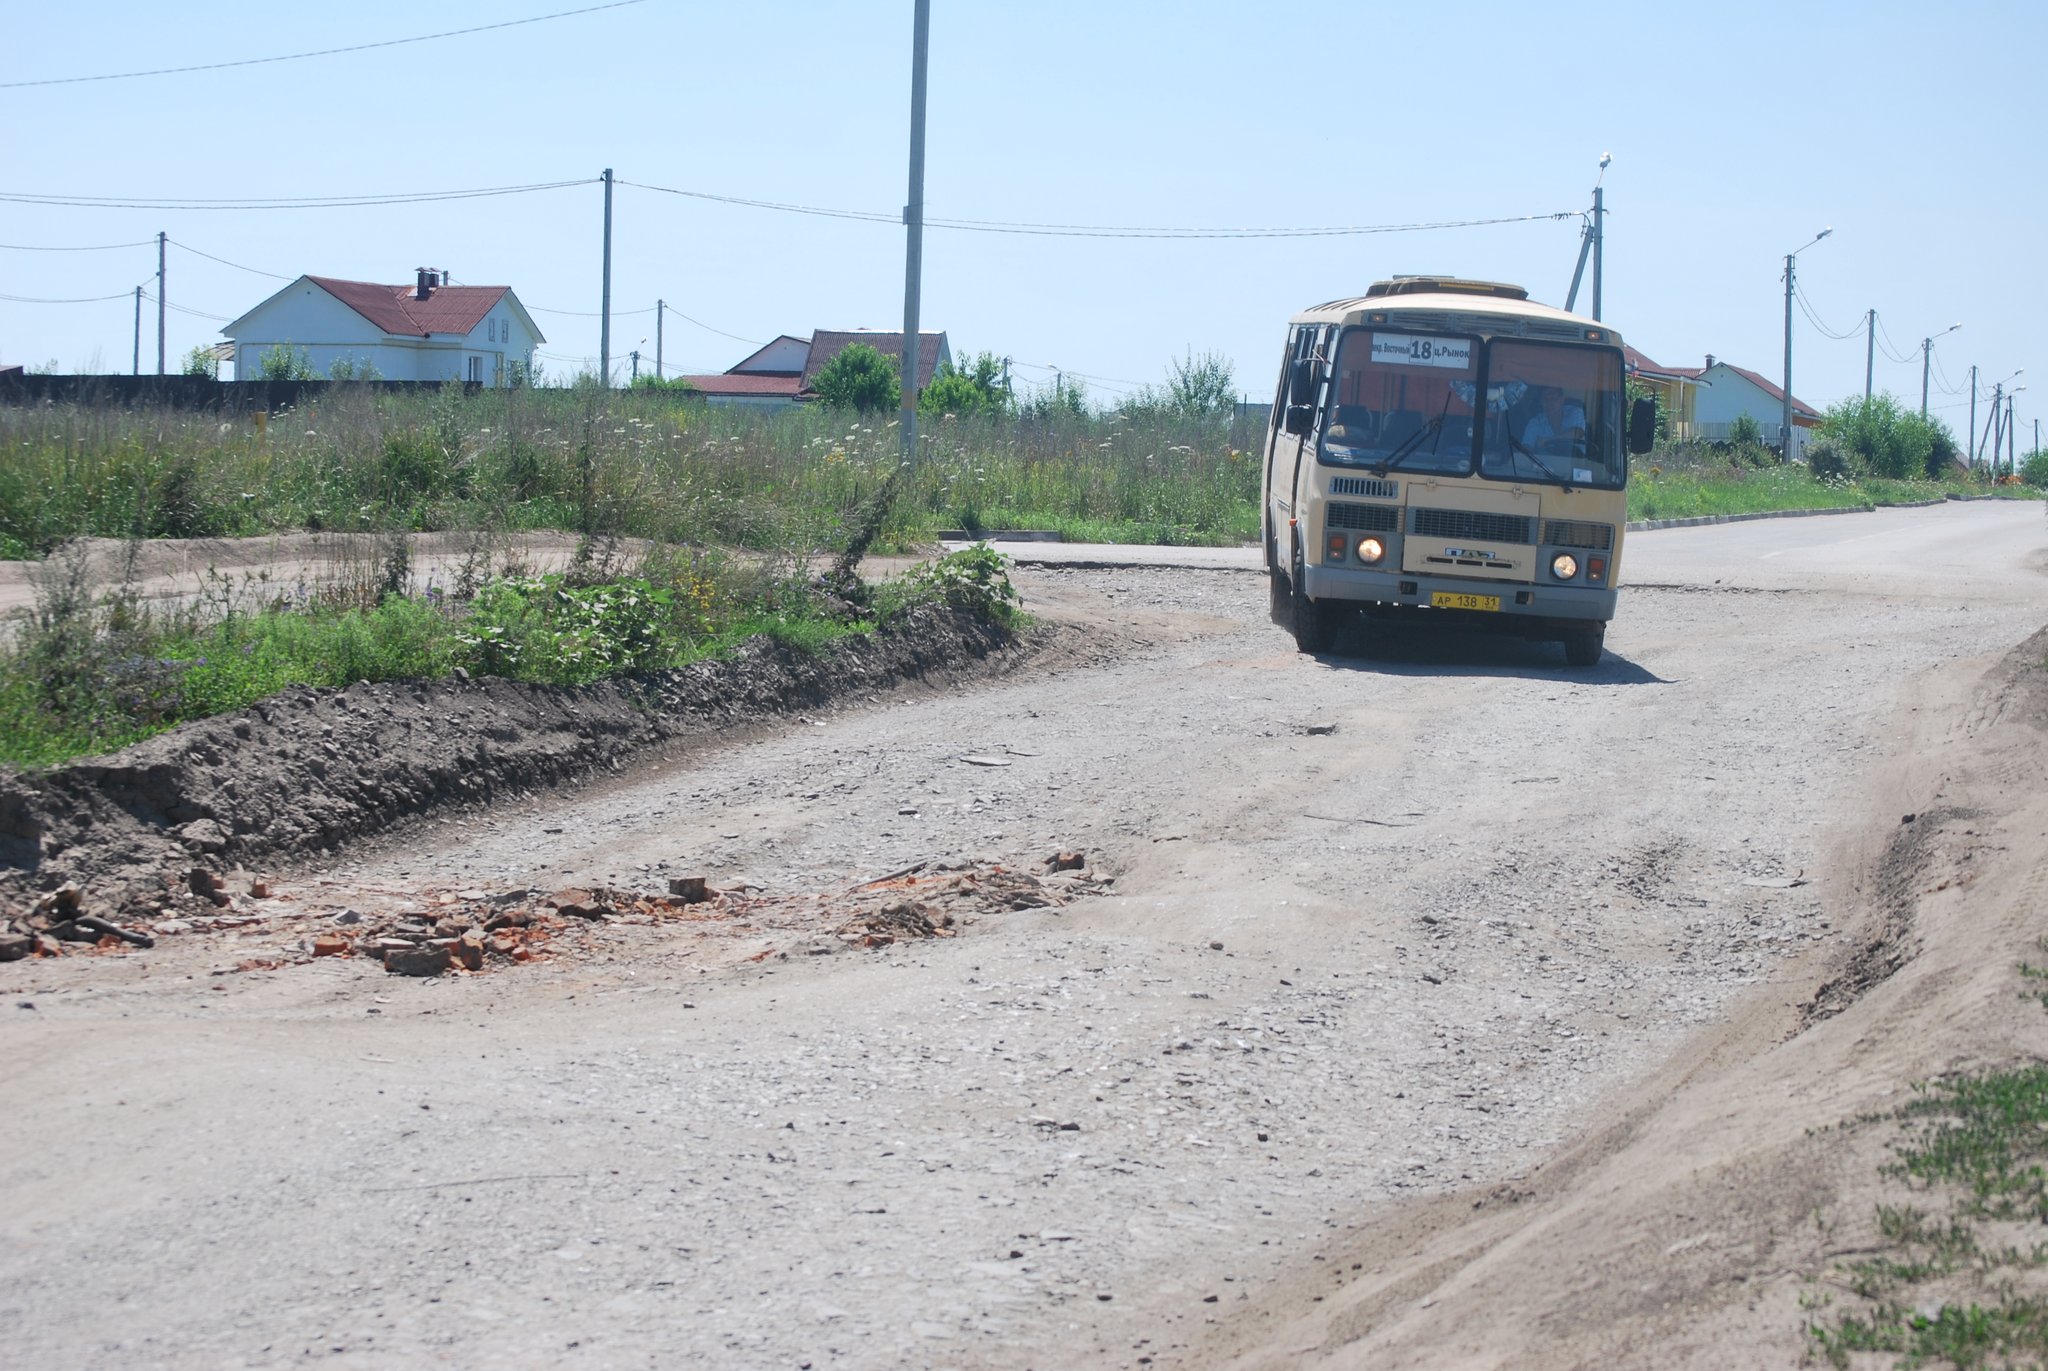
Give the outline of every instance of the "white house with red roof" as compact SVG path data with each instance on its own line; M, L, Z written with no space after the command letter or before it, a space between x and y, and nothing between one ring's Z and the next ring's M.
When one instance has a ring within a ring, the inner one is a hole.
M422 268L412 285L386 285L307 275L297 279L223 328L233 348L236 379L260 379L265 355L278 348L302 354L316 376L343 371L360 377L371 368L381 380L460 381L501 388L532 374L533 351L545 338L510 288L503 286L457 286L444 283L445 273Z
M1766 445L1781 447L1784 423L1784 390L1757 372L1721 361L1708 354L1702 367L1660 366L1632 347L1624 349L1629 375L1660 392L1672 421L1672 436L1681 440L1726 441L1742 418L1752 420ZM1791 458L1802 459L1812 431L1824 416L1795 395L1792 406Z

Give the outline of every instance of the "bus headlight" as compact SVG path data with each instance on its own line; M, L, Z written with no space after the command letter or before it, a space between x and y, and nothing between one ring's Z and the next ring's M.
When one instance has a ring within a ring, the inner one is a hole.
M1570 580L1576 577L1578 570L1577 558L1568 553L1560 553L1552 560L1551 569L1555 578L1561 580Z
M1385 547L1381 539L1371 536L1364 536L1359 539L1356 548L1356 552L1359 562L1366 564L1376 564L1381 561L1385 553Z

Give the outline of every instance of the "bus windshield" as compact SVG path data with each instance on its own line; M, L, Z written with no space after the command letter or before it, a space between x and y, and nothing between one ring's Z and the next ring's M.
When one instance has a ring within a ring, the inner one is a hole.
M1333 407L1324 434L1325 460L1346 464L1396 467L1402 471L1469 475L1473 453L1472 422L1481 347L1477 338L1411 334L1381 330L1349 329L1342 336L1336 361Z
M1623 390L1620 357L1614 349L1503 339L1486 344L1478 338L1355 328L1342 333L1336 359L1334 397L1322 441L1322 461L1422 474L1470 476L1478 459L1478 474L1493 480L1619 489L1627 475L1622 439Z
M1619 488L1626 474L1622 437L1623 385L1619 356L1613 350L1512 340L1496 340L1489 351L1488 414L1481 457L1481 474L1491 478Z

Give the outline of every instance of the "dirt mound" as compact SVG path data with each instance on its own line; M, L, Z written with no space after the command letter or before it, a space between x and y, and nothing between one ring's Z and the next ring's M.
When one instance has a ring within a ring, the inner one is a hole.
M212 868L291 861L389 830L412 818L620 769L646 748L829 705L914 679L937 683L1000 669L1022 648L1011 632L974 616L930 607L885 632L845 640L815 656L757 638L729 658L578 687L530 685L493 678L351 686L342 690L290 689L240 713L188 725L118 753L33 774L0 770L0 910L23 911L43 892L77 881L94 911L131 917L156 911L195 858Z

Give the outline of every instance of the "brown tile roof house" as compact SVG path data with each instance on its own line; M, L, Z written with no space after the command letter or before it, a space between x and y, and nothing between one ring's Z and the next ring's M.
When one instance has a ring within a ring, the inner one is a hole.
M310 276L305 278L326 291L387 333L425 337L435 333L468 335L509 291L506 286L388 285ZM424 291L428 298L417 298Z
M745 404L793 403L815 399L812 384L819 371L848 346L863 342L887 357L902 359L902 332L862 331L815 331L808 340L794 335L781 335L723 373L682 377L708 400ZM944 331L920 332L918 389L929 384L941 361L951 361L950 344Z

